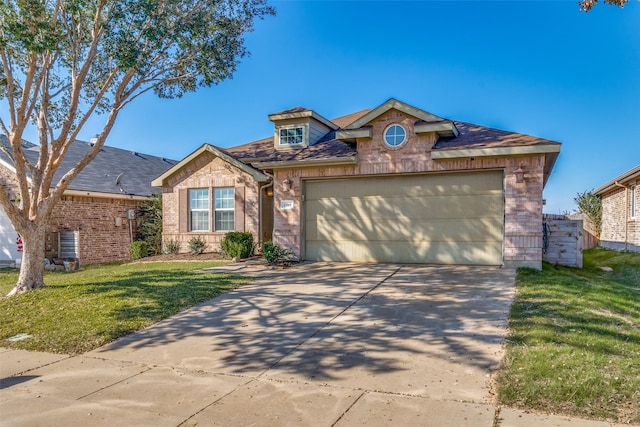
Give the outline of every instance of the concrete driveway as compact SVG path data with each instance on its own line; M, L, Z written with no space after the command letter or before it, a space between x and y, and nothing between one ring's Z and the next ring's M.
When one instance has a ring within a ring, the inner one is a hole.
M490 388L491 376L501 358L508 312L514 293L515 271L496 268L377 264L373 265L312 263L299 265L283 271L263 271L253 283L84 355L73 357L7 350L0 353L3 380L0 413L2 425L150 425L159 426L230 425L306 425L321 426L376 425L493 426L496 416Z

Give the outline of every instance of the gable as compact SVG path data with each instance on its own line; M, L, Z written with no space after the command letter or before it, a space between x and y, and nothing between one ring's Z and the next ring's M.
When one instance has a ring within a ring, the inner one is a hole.
M358 138L373 138L371 124L378 121L383 117L387 117L390 112L394 111L406 118L407 125L411 121L411 128L410 132L414 134L429 133L434 133L440 137L457 137L459 132L453 122L412 106L391 98L383 104L360 117L340 130L336 132L336 138L347 141L353 141ZM410 131L405 128L404 132Z
M248 175L256 182L267 182L270 178L260 171L240 161L222 149L208 144L203 145L157 178L152 181L152 186L161 187L166 185L169 179L175 180L179 181L189 176L195 170L211 162L213 158L218 158L222 162L228 164L227 169L240 171Z

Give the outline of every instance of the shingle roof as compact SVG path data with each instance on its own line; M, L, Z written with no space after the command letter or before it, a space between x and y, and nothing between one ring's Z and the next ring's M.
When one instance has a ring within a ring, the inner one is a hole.
M130 195L147 196L160 191L151 186L151 181L174 165L177 161L160 157L139 153L108 146L104 146L93 161L89 163L71 183L68 188L70 190L125 194ZM91 148L93 144L77 140L71 145L63 162L54 177L54 184L65 173L78 163ZM38 146L30 143L24 152L26 157L30 162L35 163L38 157ZM7 141L4 137L1 142L6 145ZM119 176L119 184L115 184Z
M279 151L274 148L273 136L227 149L230 154L247 163L264 162L282 162L313 159L318 160L355 156L357 152L355 145L335 138L335 131L331 131L317 143L301 150L293 150ZM519 133L511 132L463 122L453 121L459 132L458 136L454 138L440 138L432 149L435 151L507 147L519 147L541 145L560 145L560 143L542 138ZM372 109L366 109L330 120L342 129L369 113ZM288 111L292 111L302 107L298 107Z
M636 179L640 177L640 165L639 165L622 174L617 177L594 190L593 189L593 193L597 195L602 195L618 187L617 183L618 184L624 184L628 182Z
M273 136L238 146L225 149L228 153L245 162L250 163L261 161L268 161L272 162L313 159L322 159L340 157L350 157L355 155L357 151L355 145L335 139L335 131L331 131L315 144L301 150L279 151L274 148L274 143ZM340 128L341 128L353 122L368 113L372 109L367 109L336 118L330 121ZM296 109L286 110L291 111Z
M560 143L537 137L524 134L511 132L463 122L453 121L459 132L457 137L449 139L440 139L433 148L434 150L481 148L488 148L523 146L558 144Z

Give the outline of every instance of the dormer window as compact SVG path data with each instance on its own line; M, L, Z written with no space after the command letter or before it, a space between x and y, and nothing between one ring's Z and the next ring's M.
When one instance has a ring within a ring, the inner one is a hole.
M304 127L300 126L295 127L279 128L279 145L295 145L304 143Z

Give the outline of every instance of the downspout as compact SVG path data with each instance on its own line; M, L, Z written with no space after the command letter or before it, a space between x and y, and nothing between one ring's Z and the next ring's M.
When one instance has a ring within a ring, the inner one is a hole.
M264 190L269 187L273 187L274 179L272 175L264 171L262 171L265 175L271 178L271 181L259 187L259 228L258 232L259 234L258 242L261 248L264 242L262 242L263 230L263 208L262 210L263 202L263 198Z
M625 193L625 201L624 205L625 217L625 223L624 221L625 229L625 234L624 251L628 251L628 229L629 213L629 209L628 202L629 204L628 195L628 187L619 183L619 182L615 181L614 184L615 185L624 189Z

